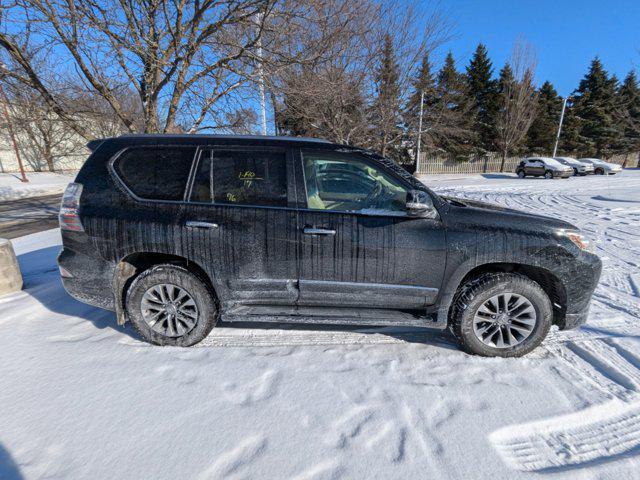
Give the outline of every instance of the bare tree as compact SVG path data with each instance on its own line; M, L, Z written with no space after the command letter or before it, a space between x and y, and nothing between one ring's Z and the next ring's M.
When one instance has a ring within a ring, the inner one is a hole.
M20 69L8 73L24 85L37 91L48 108L83 138L93 138L93 133L64 104L46 76L43 65L51 67L52 62L70 64L87 92L97 93L127 131L136 132L139 122L130 113L141 113L143 132L170 132L182 127L194 132L223 113L215 109L219 101L251 80L254 72L254 47L264 32L264 19L271 15L285 15L286 4L270 0L195 0L168 0L113 2L105 0L18 0L2 12L3 25L13 25L0 31L0 46ZM139 109L126 109L118 93L129 89L137 94Z
M537 101L537 91L533 83L536 60L531 47L522 40L517 40L512 52L510 61L501 72L500 85L500 109L497 117L496 126L497 135L496 142L502 156L500 172L504 170L505 161L510 152L524 139L535 117Z
M290 66L273 75L271 88L279 131L300 135L319 135L334 141L363 146L394 156L403 150L405 133L401 111L411 86L411 78L424 51L436 48L448 37L450 28L444 17L417 2L377 2L370 0L330 0L331 8L339 14L319 16L324 20L322 31L334 33L325 36L331 40L330 44L309 43L309 37L301 36L299 41L311 51L324 52L313 57L313 61ZM392 48L395 58L390 60L395 66L393 75L381 74L385 43L388 51ZM313 32L317 23L314 16L314 20L303 29ZM390 90L383 86L389 79L392 86Z

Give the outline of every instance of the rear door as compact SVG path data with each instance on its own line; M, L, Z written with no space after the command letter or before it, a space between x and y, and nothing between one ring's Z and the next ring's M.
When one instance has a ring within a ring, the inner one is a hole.
M300 231L299 306L365 307L372 308L421 309L434 303L442 280L446 257L445 232L441 221L407 216L405 205L410 186L380 164L358 154L307 150L299 152L298 189L301 207L299 225Z
M291 155L281 148L228 148L202 148L195 167L185 214L185 224L189 233L190 257L207 266L213 273L217 291L226 306L241 305L294 305L297 298L297 225L296 210L291 205L296 194L288 175L292 167Z

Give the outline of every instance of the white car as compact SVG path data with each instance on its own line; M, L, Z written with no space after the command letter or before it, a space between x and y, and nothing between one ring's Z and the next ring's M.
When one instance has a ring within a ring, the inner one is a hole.
M622 172L622 168L620 165L607 162L603 160L595 158L582 158L577 160L584 162L592 164L594 168L594 173L598 175L611 174L611 175Z
M581 161L571 157L554 157L554 159L565 165L572 167L574 171L574 175L583 175L594 174L594 167L592 163L586 162Z

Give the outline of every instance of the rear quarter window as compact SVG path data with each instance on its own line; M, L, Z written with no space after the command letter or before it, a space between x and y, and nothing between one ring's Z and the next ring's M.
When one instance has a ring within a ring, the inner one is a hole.
M114 168L118 176L135 195L143 199L171 201L178 201L183 200L185 190L196 148L192 147L132 147L123 152L115 161Z

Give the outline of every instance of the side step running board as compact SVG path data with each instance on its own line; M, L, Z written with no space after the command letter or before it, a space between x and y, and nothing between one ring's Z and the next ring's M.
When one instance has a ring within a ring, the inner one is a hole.
M307 315L279 315L252 313L229 313L222 314L222 321L229 322L257 322L280 323L318 324L341 325L351 325L356 326L360 325L373 326L409 326L441 330L446 329L446 324L437 322L427 317L400 318L388 317L367 318L348 316L329 316Z

